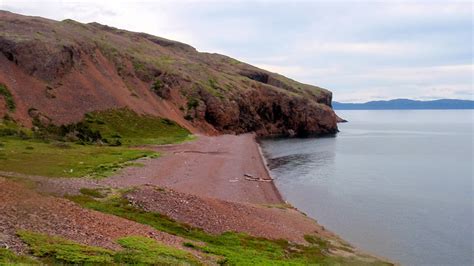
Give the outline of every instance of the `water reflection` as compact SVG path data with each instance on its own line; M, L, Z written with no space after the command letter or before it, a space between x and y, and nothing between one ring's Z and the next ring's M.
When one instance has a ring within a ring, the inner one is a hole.
M270 170L274 170L278 168L285 167L291 168L296 167L310 163L313 161L312 156L313 158L312 154L293 154L291 155L283 156L269 159L269 163L268 166Z
M334 139L314 139L310 141L306 140L294 139L296 140L289 140L288 143L282 144L288 147L284 149L287 153L282 154L276 153L266 153L266 157L268 158L269 169L273 172L291 172L293 177L292 180L297 180L311 178L326 178L327 174L322 172L327 170L329 165L334 165L335 155L336 155L334 146L335 144ZM319 146L317 150L313 149L315 141L319 143ZM267 149L269 147L264 144Z

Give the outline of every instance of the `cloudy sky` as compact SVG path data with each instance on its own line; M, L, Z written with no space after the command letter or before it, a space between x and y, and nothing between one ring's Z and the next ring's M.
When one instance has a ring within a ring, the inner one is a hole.
M222 53L265 69L283 74L299 81L327 88L333 91L335 101L360 102L380 99L403 98L428 99L447 98L473 99L473 41L473 1L325 1L172 1L40 1L0 0L0 9L28 15L40 16L59 20L70 18L82 22L97 22L128 30L145 32L190 44L201 51Z

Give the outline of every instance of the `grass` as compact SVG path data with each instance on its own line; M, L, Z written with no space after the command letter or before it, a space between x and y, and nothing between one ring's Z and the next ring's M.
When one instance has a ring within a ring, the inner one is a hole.
M130 236L119 239L118 243L126 250L115 255L116 261L127 264L152 265L201 265L201 263L192 255L188 252L160 244L154 240L147 238L134 236Z
M326 240L313 236L307 236L308 246L291 243L285 240L271 240L254 237L240 233L229 232L218 235L211 235L199 229L175 221L165 216L158 213L146 212L130 205L128 201L122 197L112 197L105 200L96 200L88 196L82 195L69 197L74 201L84 207L125 218L140 223L149 225L158 230L162 231L185 238L189 240L184 245L208 254L216 255L222 258L219 263L229 265L333 265L342 264L365 265L383 265L383 263L371 263L348 258L332 256L329 251L331 244ZM195 241L203 243L205 245L196 245L192 243Z
M15 253L10 250L4 248L0 248L0 265L36 265L41 264L37 260L28 256L20 255L15 254Z
M199 102L197 98L193 97L189 97L187 103L187 108L190 109L194 109L198 107L199 106Z
M122 144L129 145L156 144L165 144L182 142L191 139L191 135L189 131L181 127L173 121L148 115L139 115L128 109L114 109L110 110L90 113L86 115L86 121L91 129L99 131L103 137L110 140L119 139Z
M3 119L0 119L0 137L11 136L15 136L23 138L28 138L32 136L32 132L31 131L21 127L10 118L7 117Z
M149 156L156 156L155 152L151 151L132 149L125 147L116 147L93 145L80 145L72 143L48 143L36 140L23 140L16 137L0 137L0 170L26 174L47 176L54 177L82 177L87 176L95 178L104 177L112 174L118 170L126 166L133 165L132 160Z
M286 203L282 203L280 204L262 204L262 206L269 208L288 209L291 209L295 208L290 204Z
M16 107L13 97L11 93L6 86L6 85L0 83L0 95L4 97L6 104L7 109L12 112L14 111Z
M82 245L59 237L51 236L22 230L17 233L22 240L30 246L32 255L36 257L52 259L52 262L79 264L99 264L112 263L114 254L112 251L98 247Z
M80 193L82 193L84 195L90 196L94 198L105 198L106 196L102 191L102 189L83 188L82 188L80 189Z
M214 77L212 77L208 79L207 82L202 82L203 87L210 93L214 96L219 98L223 100L224 96L222 93L222 88L220 87L218 82L216 78Z
M123 247L123 250L115 251L99 247L83 245L60 237L48 235L22 230L17 233L23 241L29 245L33 256L40 258L41 262L45 262L49 264L101 265L105 264L110 265L202 265L193 255L188 252L161 244L154 240L149 238L138 236L130 236L121 238L116 241ZM25 258L10 254L8 255L16 260L12 263L23 260L27 262Z

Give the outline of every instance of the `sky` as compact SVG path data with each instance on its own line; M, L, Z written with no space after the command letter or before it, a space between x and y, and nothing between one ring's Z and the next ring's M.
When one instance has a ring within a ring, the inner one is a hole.
M407 98L425 100L444 98L467 99L474 100L473 75L473 1L278 1L236 1L210 0L196 1L97 1L46 1L0 0L0 9L22 14L38 16L59 20L70 18L84 23L95 22L133 31L144 32L190 44L200 51L224 54L267 70L279 73L302 82L326 88L332 91L334 100L345 102L360 102L398 98Z

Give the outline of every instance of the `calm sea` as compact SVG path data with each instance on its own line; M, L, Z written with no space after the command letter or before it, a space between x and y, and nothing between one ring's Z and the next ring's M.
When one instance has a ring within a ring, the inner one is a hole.
M473 265L473 110L468 110L399 110L393 111L337 111L338 115L350 121L339 125L340 132L334 137L311 139L285 139L263 140L262 145L278 188L287 200L326 227L361 249L407 265Z

